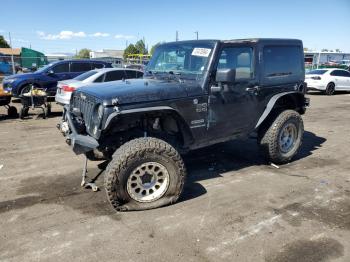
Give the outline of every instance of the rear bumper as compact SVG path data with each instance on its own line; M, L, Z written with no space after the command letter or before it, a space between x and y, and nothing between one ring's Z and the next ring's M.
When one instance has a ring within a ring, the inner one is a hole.
M64 118L67 122L69 129L69 130L66 135L66 140L67 144L71 146L74 153L78 155L81 154L91 151L99 146L99 144L96 139L88 135L82 135L78 133L75 127L73 122L73 118L69 110L65 110L65 114Z
M326 89L326 85L323 83L315 80L313 81L308 80L307 82L306 80L307 86L307 90L317 90L321 91Z
M63 106L68 105L69 105L70 99L70 95L69 97L65 95L63 95L56 93L55 97L55 101L59 104Z

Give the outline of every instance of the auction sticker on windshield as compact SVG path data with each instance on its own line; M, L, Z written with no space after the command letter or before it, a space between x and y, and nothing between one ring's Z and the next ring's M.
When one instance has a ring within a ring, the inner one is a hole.
M211 49L205 48L194 48L191 55L194 56L208 57L210 53Z

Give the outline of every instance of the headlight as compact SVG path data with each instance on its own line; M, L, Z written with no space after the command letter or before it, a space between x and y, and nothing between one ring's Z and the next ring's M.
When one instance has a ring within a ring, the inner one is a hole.
M97 112L97 116L99 119L100 120L101 120L103 116L103 112L104 108L103 105L100 105L98 108Z
M3 81L10 84L16 81L18 79L13 78L15 79L11 79L5 80Z

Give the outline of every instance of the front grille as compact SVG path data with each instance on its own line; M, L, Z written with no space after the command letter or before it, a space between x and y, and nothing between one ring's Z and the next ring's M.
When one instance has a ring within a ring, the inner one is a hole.
M76 107L81 112L83 120L84 120L85 126L88 133L91 133L93 128L94 128L93 119L94 110L96 106L98 103L97 99L95 97L79 92L77 92L73 94L73 95L71 103L71 110Z

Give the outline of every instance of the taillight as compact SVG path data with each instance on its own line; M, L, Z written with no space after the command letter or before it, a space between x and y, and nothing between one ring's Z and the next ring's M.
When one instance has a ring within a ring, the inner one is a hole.
M75 89L77 88L66 85L63 85L62 87L63 91L67 92L71 92L75 91Z
M321 77L319 76L314 76L316 77L310 77L314 80L321 80Z

